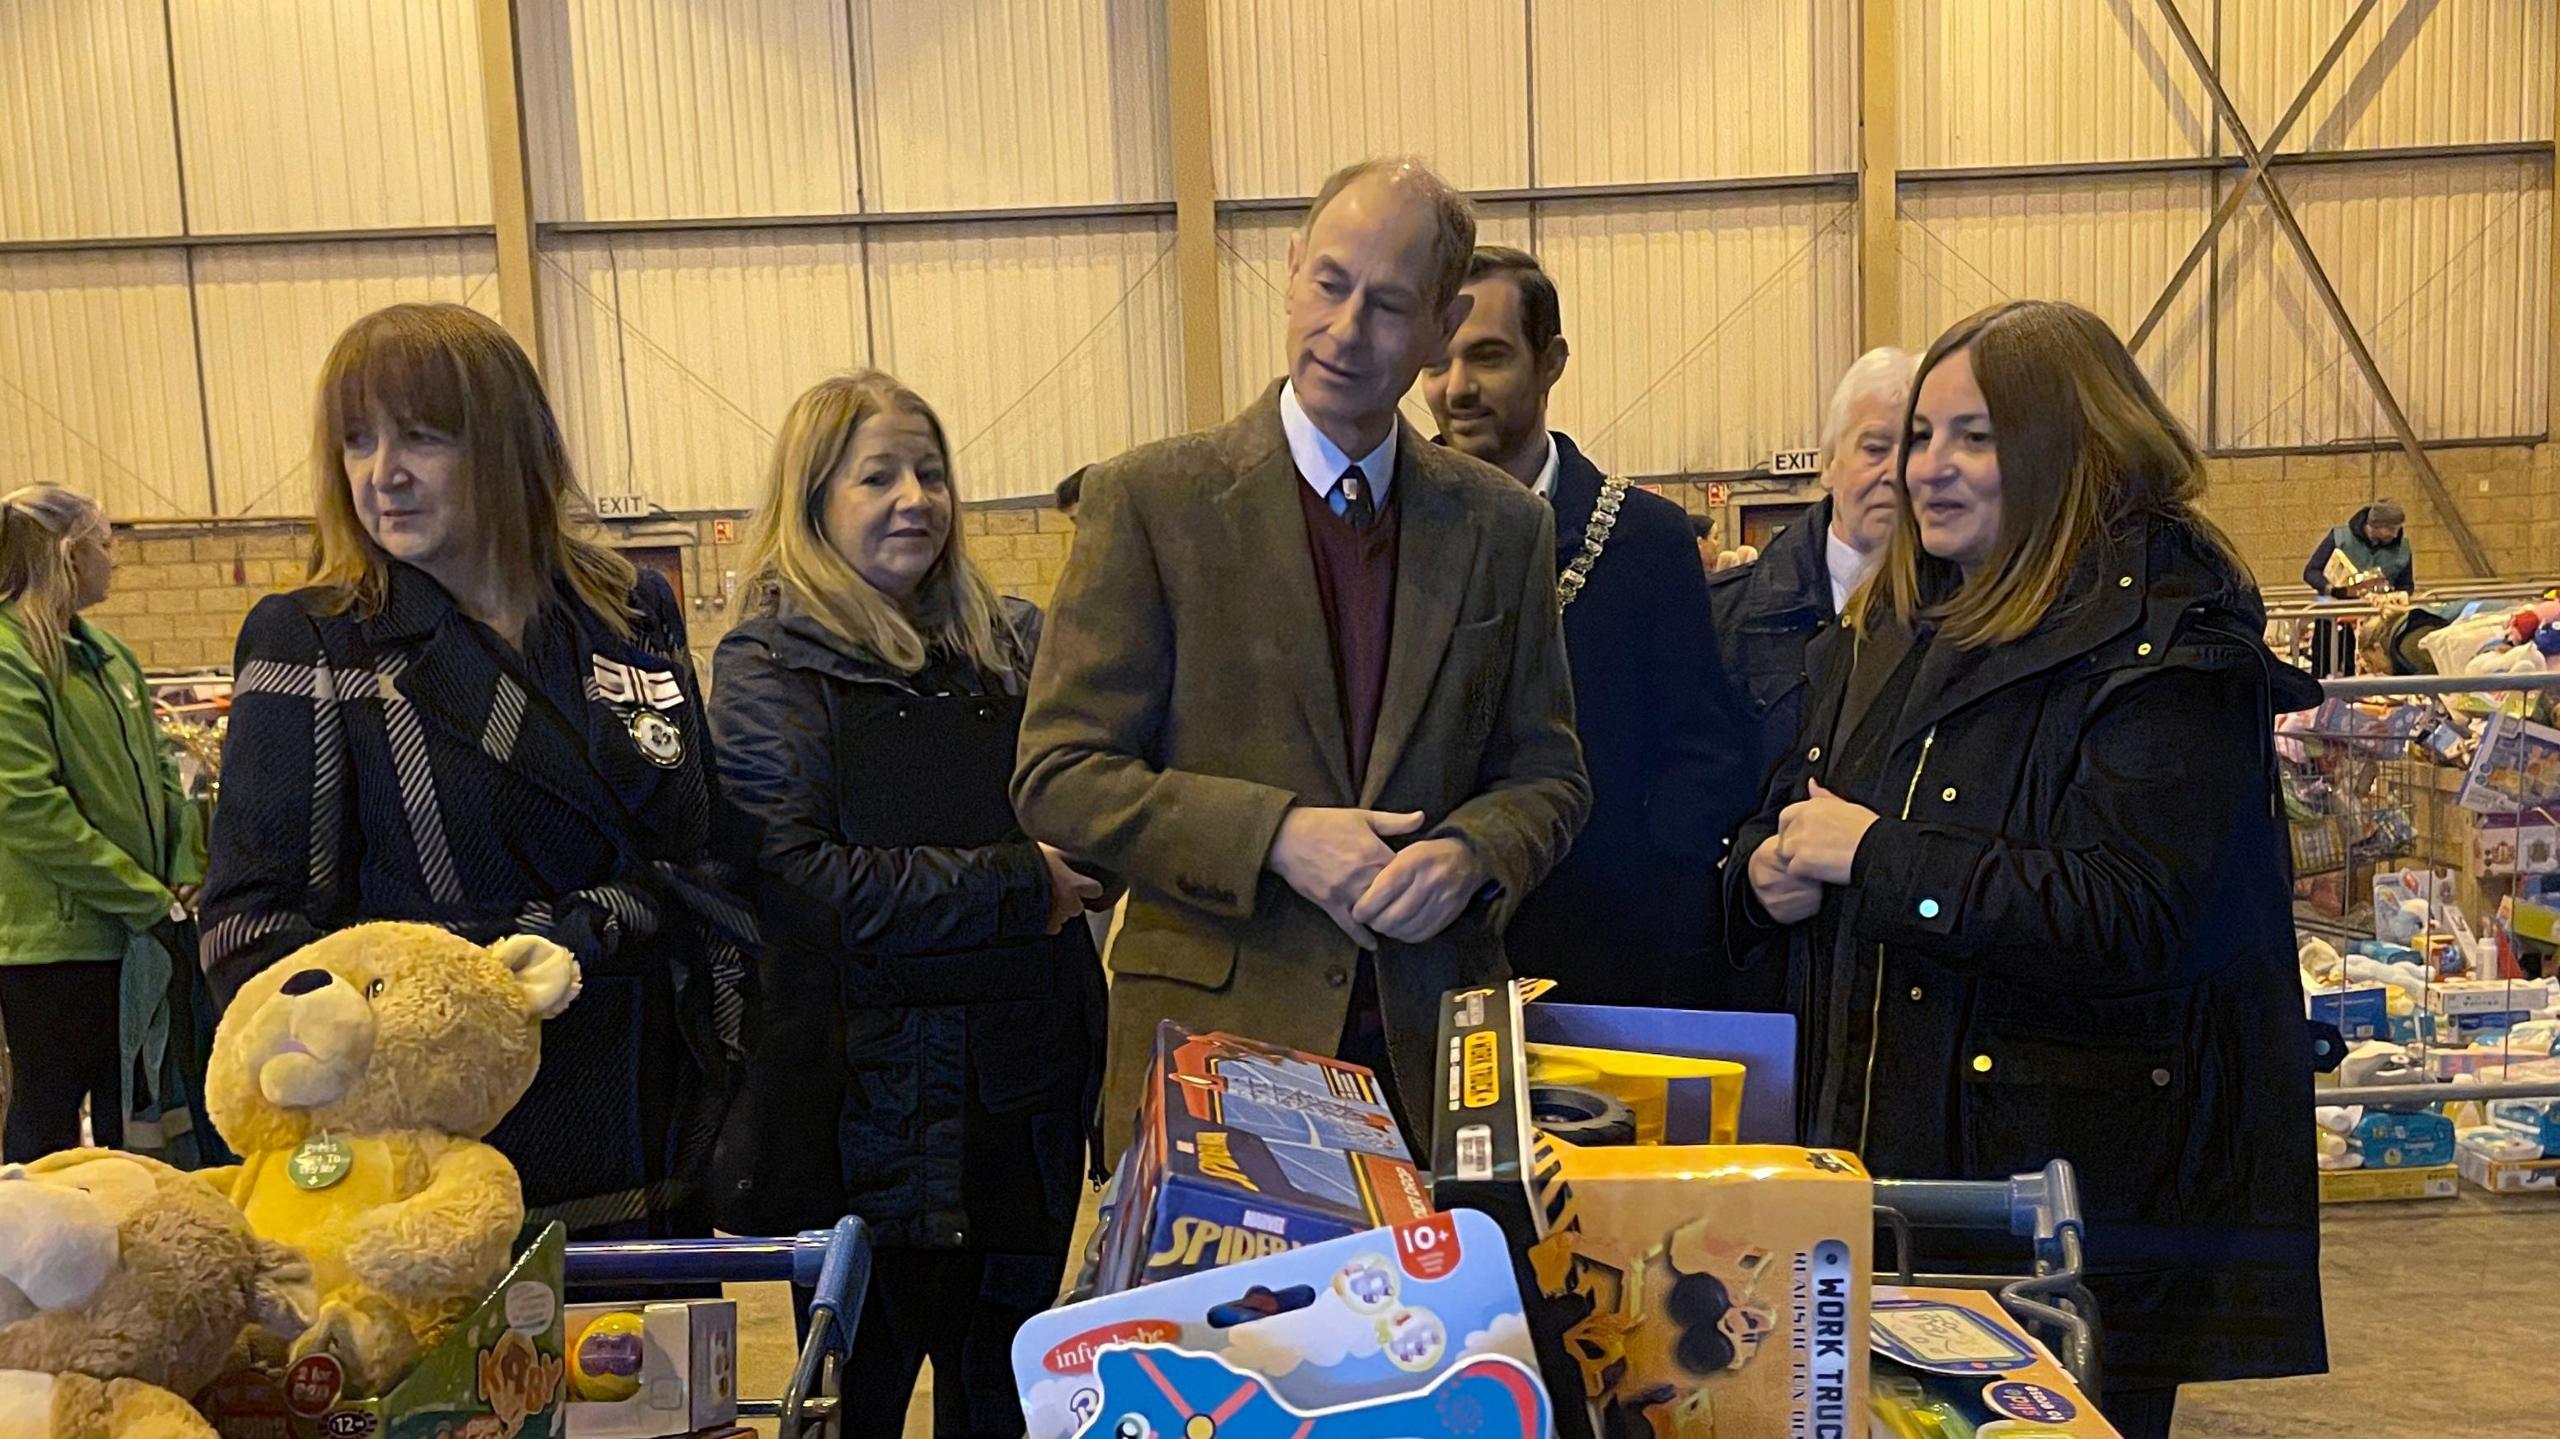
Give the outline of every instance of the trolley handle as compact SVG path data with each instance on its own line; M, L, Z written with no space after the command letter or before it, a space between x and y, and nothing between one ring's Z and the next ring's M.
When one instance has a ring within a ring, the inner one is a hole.
M828 1346L839 1359L849 1356L853 1327L847 1316L856 1315L868 1280L872 1256L862 1220L847 1215L828 1230L803 1232L794 1243L794 1281L815 1288L809 1308L811 1335L826 1333Z
M2038 1263L2057 1269L2067 1266L2063 1234L2086 1237L2074 1171L2067 1161L2056 1159L2037 1172L2015 1176L2005 1181L1876 1181L1878 1204L1900 1213L1913 1227L1937 1229L2006 1230L2015 1235L2032 1238Z

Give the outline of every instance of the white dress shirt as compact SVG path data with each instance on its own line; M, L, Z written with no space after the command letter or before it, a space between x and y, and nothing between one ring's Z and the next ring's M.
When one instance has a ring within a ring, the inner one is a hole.
M1312 422L1294 395L1294 386L1284 384L1280 405L1284 434L1299 474L1322 498L1329 498L1345 471L1355 463ZM1358 462L1374 505L1384 507L1391 489L1400 425L1391 424L1383 443Z
M1546 457L1531 487L1534 493L1553 504L1555 497L1555 486L1559 463L1559 450L1550 431L1544 437L1546 444Z
M1874 558L1861 553L1832 530L1825 528L1826 560L1835 616L1843 612L1848 599L1874 563Z

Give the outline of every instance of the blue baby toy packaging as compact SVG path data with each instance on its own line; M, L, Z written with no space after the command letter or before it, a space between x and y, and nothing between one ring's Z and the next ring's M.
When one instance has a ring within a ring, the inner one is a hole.
M1012 1364L1031 1439L1178 1439L1212 1430L1221 1439L1327 1439L1328 1435L1468 1433L1482 1439L1541 1439L1552 1421L1501 1229L1482 1213L1460 1211L1366 1232L1089 1300L1036 1316L1015 1337Z

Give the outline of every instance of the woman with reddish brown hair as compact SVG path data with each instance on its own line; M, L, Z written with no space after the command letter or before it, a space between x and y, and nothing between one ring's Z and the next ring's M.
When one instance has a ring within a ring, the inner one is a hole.
M2311 1126L2311 1049L2293 962L2289 854L2275 788L2272 715L2318 702L2317 686L2267 654L2256 584L2198 505L2201 456L2105 323L2068 304L2021 301L1981 312L1943 335L1921 364L1904 433L1900 508L1880 566L1812 647L1805 723L1758 816L1737 834L1726 884L1736 946L1784 932L1801 1041L1800 1118L1808 1142L1858 1151L1876 1173L1911 1179L1997 1179L2065 1158L2078 1169L2105 1342L2106 1410L2127 1439L2166 1434L2179 1383L2317 1372L2324 1368Z
M570 527L579 496L556 421L525 352L491 319L461 306L404 304L359 319L331 349L318 386L311 584L257 605L238 642L223 795L214 826L203 918L205 970L225 998L249 976L329 931L366 920L427 921L480 941L524 931L568 945L585 972L582 997L544 1030L541 1076L490 1140L517 1165L533 1222L557 1218L588 1234L701 1229L702 1175L734 1058L750 919L726 891L726 856L750 857L725 819L681 614L668 584Z

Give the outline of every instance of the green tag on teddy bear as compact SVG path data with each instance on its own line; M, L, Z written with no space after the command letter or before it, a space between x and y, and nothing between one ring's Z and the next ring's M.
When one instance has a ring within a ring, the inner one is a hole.
M296 1186L307 1191L322 1190L341 1182L353 1167L354 1158L351 1148L345 1142L327 1134L319 1134L308 1137L288 1160L288 1176Z

